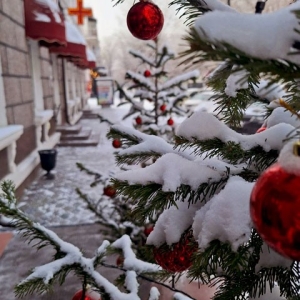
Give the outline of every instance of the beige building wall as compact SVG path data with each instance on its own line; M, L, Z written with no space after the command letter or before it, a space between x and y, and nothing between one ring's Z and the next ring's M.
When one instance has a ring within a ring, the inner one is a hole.
M24 22L23 1L15 0L9 1L0 1L0 49L2 68L2 72L5 98L7 123L8 125L15 124L19 124L24 126L24 132L21 137L17 140L17 150L15 162L19 163L36 148L36 140L34 120L34 104L29 52L24 30ZM5 155L1 154L0 159Z

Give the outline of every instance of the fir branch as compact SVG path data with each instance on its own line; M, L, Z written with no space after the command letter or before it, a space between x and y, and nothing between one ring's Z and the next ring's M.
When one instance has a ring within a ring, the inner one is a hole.
M278 150L271 150L267 152L260 146L254 147L248 150L243 150L240 144L230 141L225 143L218 138L208 140L200 141L197 139L193 139L193 141L188 140L183 137L176 136L176 147L181 148L179 149L194 148L195 155L200 155L204 154L209 158L218 156L223 159L228 161L233 164L247 163L248 166L252 166L254 164L257 170L263 170L268 167L277 160L278 154Z
M118 152L115 157L116 159L117 165L127 164L129 165L140 164L145 162L151 159L157 159L162 156L162 155L163 154L152 151L148 151L150 152L141 152L137 153L125 154L120 155Z
M291 82L300 77L300 67L294 63L284 60L265 60L255 57L251 57L245 53L226 43L221 41L216 41L212 42L200 37L195 29L191 28L188 35L183 38L186 41L190 48L179 55L184 60L180 63L189 66L206 61L218 61L222 62L225 61L229 64L238 66L249 72L254 76L264 75L265 80L272 82L281 82L286 83Z
M154 183L146 185L139 184L129 185L128 182L120 181L116 179L112 179L112 183L119 193L123 195L127 199L134 199L135 207L133 208L132 215L135 218L140 222L145 222L149 217L152 218L163 210L172 206L176 206L176 203L174 199L174 192L163 192L161 185Z
M204 13L211 11L208 7L205 1L201 0L184 0L186 1L178 0L172 0L174 1L170 2L169 6L174 5L176 5L176 9L177 13L183 12L180 16L180 18L185 17L186 17L186 22L189 27L192 23L193 23L195 19L202 15Z
M101 123L104 122L109 123L107 124L112 125L115 124L111 121L107 119L100 114L98 114L98 117Z
M107 138L111 138L113 139L117 138L121 140L123 145L127 147L128 147L139 144L141 141L142 140L133 135L128 134L115 128L110 128L110 130L107 135Z
M123 195L127 199L129 199L135 203L132 213L132 216L142 223L149 217L152 218L153 216L158 214L162 211L172 206L177 206L176 201L182 201L186 200L189 204L193 204L199 201L206 201L225 186L230 174L229 170L227 170L223 177L218 181L205 182L199 185L198 189L196 191L192 190L190 186L181 184L175 192L166 192L162 191L162 184L150 183L145 185L139 184L130 184L125 181L120 181L116 179L112 179L112 183L119 193Z
M102 182L103 174L99 173L95 171L93 171L85 167L82 163L76 162L76 165L80 171L82 171L89 175L93 175L94 176L94 180L90 185L90 187L94 187L95 186L99 183Z
M22 298L26 296L31 295L35 293L41 295L45 293L49 293L53 291L53 285L57 283L60 285L63 285L68 274L72 271L72 267L68 266L65 266L58 271L60 272L55 273L52 279L47 283L42 279L44 278L32 278L31 280L22 282L17 285L14 290L15 292L16 297Z

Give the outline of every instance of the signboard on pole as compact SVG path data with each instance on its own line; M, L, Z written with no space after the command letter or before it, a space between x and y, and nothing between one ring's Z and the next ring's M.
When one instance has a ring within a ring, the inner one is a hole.
M107 78L97 78L96 81L96 87L97 93L98 105L111 105L113 104L114 88L114 82L112 78L111 78L105 77Z

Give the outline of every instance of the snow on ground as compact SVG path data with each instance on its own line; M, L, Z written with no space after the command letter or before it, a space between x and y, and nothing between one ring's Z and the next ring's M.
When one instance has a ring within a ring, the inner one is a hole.
M84 119L79 122L84 127L88 127L92 128L93 132L100 135L100 140L97 147L58 147L57 161L55 169L51 172L55 175L55 180L48 180L43 177L45 172L41 168L35 181L30 185L25 190L19 204L22 208L33 220L37 221L46 226L71 225L93 223L98 219L86 206L85 202L76 194L76 188L80 188L82 191L95 199L100 199L102 194L103 184L93 188L88 185L93 182L94 177L80 171L76 166L76 162L82 163L88 168L94 171L107 175L117 170L115 166L114 150L109 139L105 138L110 126L106 123L100 123L98 119ZM127 113L128 108L100 108L101 113L105 115L108 119L112 120L117 124L124 124L128 126L133 121L129 119L121 121L122 116ZM96 108L92 104L91 108Z

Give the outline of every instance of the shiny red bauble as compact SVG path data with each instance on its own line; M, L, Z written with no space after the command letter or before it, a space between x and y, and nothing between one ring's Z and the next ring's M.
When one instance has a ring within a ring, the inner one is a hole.
M142 118L141 117L137 117L135 120L136 122L136 124L141 125L142 123Z
M86 291L85 295L83 299L84 300L101 300L101 296L97 293L93 291ZM82 296L83 292L82 290L78 290L80 291L76 292L72 299L73 300L82 300Z
M116 148L120 148L122 146L122 142L118 139L114 139L112 143L113 147Z
M144 40L148 40L156 38L162 29L164 22L164 17L159 7L151 2L144 1L140 1L131 7L128 13L127 18L127 25L129 30L133 36L139 39Z
M171 118L169 118L167 122L168 125L170 126L174 125L174 120Z
M164 104L163 103L160 107L160 109L163 113L165 111L167 106Z
M150 77L151 76L151 72L149 70L145 70L144 73L145 78L146 77Z
M182 272L188 269L192 264L192 256L197 250L197 245L193 238L192 233L189 232L182 237L178 243L171 245L173 246L168 246L164 245L158 248L154 248L154 257L157 263L164 269L168 271L173 273L178 272Z
M121 255L119 255L116 261L116 265L118 266L122 266L124 262L124 257Z
M250 202L250 213L255 228L262 238L269 246L282 255L290 258L294 260L300 261L300 219L299 215L300 207L300 195L299 191L300 183L300 176L287 172L277 163L276 163L263 172L256 182L252 191Z
M144 234L147 236L149 236L152 231L153 231L154 227L154 226L150 224L151 225L147 225L144 229Z
M259 133L264 131L268 128L264 127L260 127L256 132L257 133Z
M108 196L109 197L114 197L116 194L116 190L113 186L107 185L109 186L104 187L103 191L104 195Z

